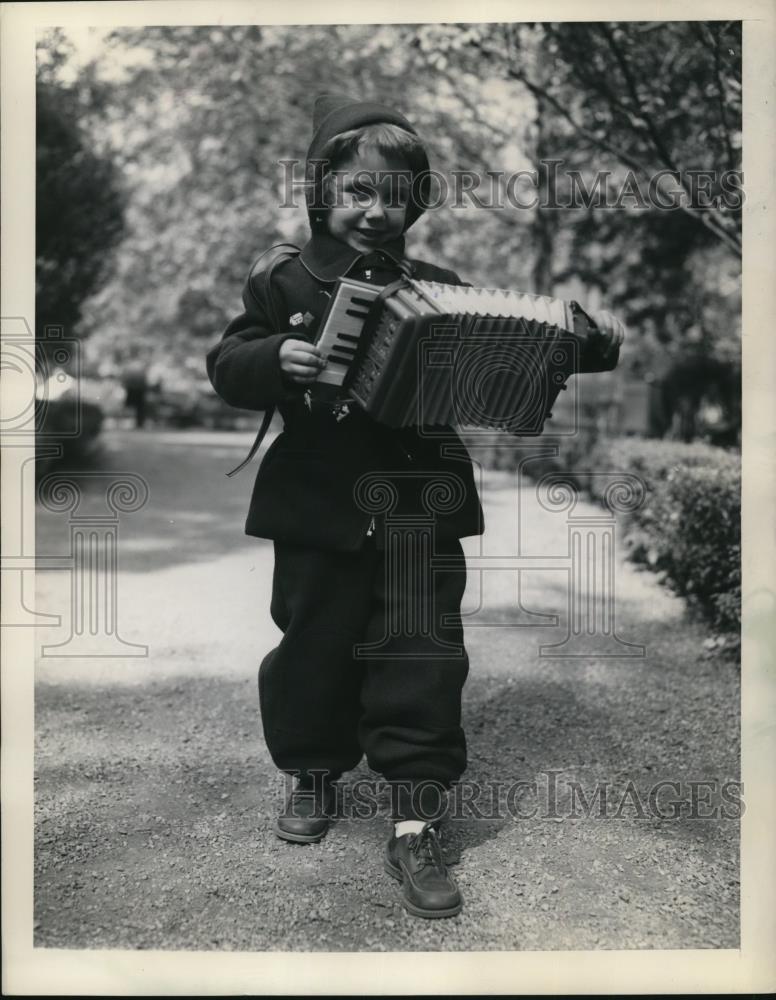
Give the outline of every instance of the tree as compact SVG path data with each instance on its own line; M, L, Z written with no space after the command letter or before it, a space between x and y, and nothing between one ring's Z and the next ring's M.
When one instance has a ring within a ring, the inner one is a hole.
M76 332L84 301L98 289L109 272L110 254L122 237L124 200L118 173L110 157L96 152L81 123L83 94L75 87L62 87L44 73L37 86L36 133L36 327L39 338L47 326L60 326L70 336Z
M160 27L116 30L93 65L79 68L79 85L101 96L99 109L90 103L89 131L100 149L110 147L128 197L125 231L107 283L85 303L79 327L99 351L118 355L128 343L142 344L180 367L197 366L239 304L240 289L252 257L274 242L307 239L305 207L288 208L282 159L305 158L315 94L331 90L379 100L405 110L430 148L432 165L451 182L455 171L468 171L485 183L496 174L535 166L541 183L564 203L573 170L589 188L599 170L609 170L615 191L633 176L645 191L655 171L675 168L687 184L690 169L737 170L740 166L740 25L713 22L657 24L485 24ZM632 330L626 364L658 376L690 350L735 364L740 352L740 210L719 200L703 213L687 202L670 212L646 206L535 208L477 206L473 198L456 205L453 183L441 211L429 211L410 233L410 252L448 263L474 284L564 295L574 284L620 314ZM557 179L546 162L551 158L562 162Z
M89 302L81 323L94 349L117 350L116 344L142 341L180 366L188 356L202 358L207 343L215 340L238 305L241 286L250 263L257 253L278 240L306 241L307 223L300 190L296 192L297 209L279 207L287 200L282 159L303 160L310 138L312 104L317 93L328 90L364 95L404 108L430 143L434 165L443 170L468 164L462 148L477 149L488 136L490 121L476 121L448 85L443 113L429 88L423 53L403 40L403 26L352 26L260 27L253 26L126 29L114 32L93 71L98 77L133 53L137 58L122 80L109 79L110 95L102 116L94 120L95 133L111 143L129 195L126 235L116 257L111 281ZM467 277L526 287L531 272L528 253L505 254L504 228L496 214L472 210L431 212L412 232L412 253L466 261Z
M497 25L489 37L471 43L489 63L501 66L506 76L520 82L568 127L568 136L585 159L595 155L601 166L616 163L631 170L646 184L660 171L670 171L685 194L678 207L737 254L741 252L741 203L721 197L720 174L741 172L741 27L740 22L623 23ZM692 171L700 169L713 173L708 202L701 205ZM552 72L539 72L549 64Z
M742 199L726 197L724 177L733 184L741 178L741 34L739 22L629 24L486 25L473 33L468 25L430 27L425 40L433 64L443 58L463 80L479 63L485 75L495 72L523 86L535 100L534 142L527 145L545 193L567 209L538 208L532 225L535 287L553 290L573 279L589 290L597 288L606 304L625 319L632 331L628 362L635 373L666 379L666 407L693 413L708 394L720 403L730 424L740 420L740 268ZM569 196L572 173L589 194L608 170L612 192L627 194L620 200L583 204ZM662 210L649 201L650 184L661 171L679 193L674 210ZM548 156L559 164L557 179L541 159ZM688 436L695 421L684 417L682 434Z

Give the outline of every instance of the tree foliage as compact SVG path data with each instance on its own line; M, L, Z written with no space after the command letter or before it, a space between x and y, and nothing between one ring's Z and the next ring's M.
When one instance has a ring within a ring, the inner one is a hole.
M685 186L692 170L739 171L741 139L740 27L739 23L595 23L159 27L115 30L95 62L80 69L80 80L101 96L89 104L88 126L98 148L110 148L128 198L125 232L107 281L85 307L79 329L90 336L96 352L120 356L130 342L194 367L236 309L245 272L254 256L279 239L305 242L307 231L301 191L290 209L283 160L303 161L310 137L313 97L323 91L349 93L399 106L416 124L430 149L432 165L450 180L454 171L473 171L482 181L479 196L500 191L503 207L480 207L470 198L456 208L452 188L444 208L430 212L410 232L410 252L448 263L474 284L595 297L623 316L632 330L626 365L658 374L690 354L735 364L740 350L740 211L719 199L703 211L686 199L676 210L664 211L624 198L617 207L517 208L505 200L496 173L536 168L539 184L565 198L570 170L591 185L598 171L609 170L615 190L633 176L644 191L657 170L675 170ZM557 178L546 165L548 158L562 162Z
M46 72L42 72L37 85L36 134L36 326L39 334L48 326L60 326L71 336L80 321L84 300L97 291L107 276L110 254L122 237L124 200L118 170L111 156L95 150L90 136L81 124L85 103L92 98L77 87L65 87L54 82ZM62 51L56 48L53 63L60 63L64 58Z

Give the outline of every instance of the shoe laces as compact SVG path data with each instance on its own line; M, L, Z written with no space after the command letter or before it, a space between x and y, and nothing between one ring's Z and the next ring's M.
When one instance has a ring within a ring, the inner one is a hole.
M446 867L439 837L435 829L428 825L420 833L412 835L408 845L418 861L419 869L432 864L442 875L446 874Z

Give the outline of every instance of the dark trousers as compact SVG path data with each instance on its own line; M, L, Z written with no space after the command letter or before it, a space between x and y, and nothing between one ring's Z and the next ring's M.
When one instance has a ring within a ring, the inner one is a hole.
M417 788L427 786L422 812L429 812L429 803L462 774L466 765L466 745L461 723L461 693L469 669L459 611L466 580L465 560L458 540L436 545L436 555L445 557L445 568L435 570L427 547L415 535L388 555L368 539L362 551L342 553L276 543L271 615L284 634L280 644L264 658L259 671L259 692L265 739L274 763L288 773L326 772L334 779L357 765L365 753L370 766L395 785L394 814L397 818L418 815Z

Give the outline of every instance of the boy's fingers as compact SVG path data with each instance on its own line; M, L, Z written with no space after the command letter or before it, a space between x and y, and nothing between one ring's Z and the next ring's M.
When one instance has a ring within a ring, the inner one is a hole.
M623 343L625 335L625 327L620 321L613 317L613 321L610 330L611 337L613 344L620 345Z
M286 374L294 378L302 378L312 380L316 378L319 372L319 368L294 364L293 364L286 367Z
M320 349L316 346L306 341L298 340L293 340L289 342L291 346L292 352L300 352L320 357L321 353Z
M306 341L294 339L290 339L281 343L280 352L281 359L289 359L293 357L322 358L320 349Z
M322 367L325 363L323 358L319 351L314 353L306 351L295 349L288 353L287 359L290 363L305 364L317 367Z
M318 372L318 366L301 362L294 362L292 361L287 364L286 368L288 372L293 373L308 374Z
M618 346L623 343L625 336L625 327L619 319L607 310L601 310L594 314L593 319L602 334L606 335L613 346Z
M319 365L312 365L300 363L290 363L283 366L283 370L288 374L292 373L309 375L315 378L322 370Z

